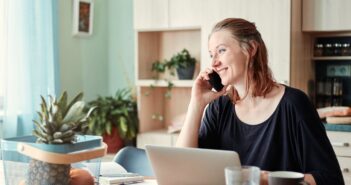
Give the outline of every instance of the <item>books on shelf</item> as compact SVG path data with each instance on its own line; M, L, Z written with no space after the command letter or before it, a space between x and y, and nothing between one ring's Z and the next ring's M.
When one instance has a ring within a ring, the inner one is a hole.
M328 107L318 108L317 111L321 119L328 117L343 117L343 116L347 117L351 116L351 107L345 106L332 106Z
M144 181L144 177L141 175L134 173L130 173L125 170L122 166L115 162L102 162L101 164L100 171L99 184L102 185L111 185L124 184L142 182Z

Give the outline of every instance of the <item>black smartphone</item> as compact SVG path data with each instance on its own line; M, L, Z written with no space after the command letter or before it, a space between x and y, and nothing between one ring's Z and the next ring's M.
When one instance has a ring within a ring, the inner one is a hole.
M222 85L220 76L218 74L216 71L213 71L213 72L209 74L209 78L211 79L208 80L209 82L212 86L217 92L221 91L224 86Z

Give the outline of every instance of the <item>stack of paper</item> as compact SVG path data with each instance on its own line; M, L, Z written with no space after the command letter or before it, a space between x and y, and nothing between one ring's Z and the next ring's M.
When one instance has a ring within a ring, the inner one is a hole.
M101 176L99 179L99 184L102 185L113 185L124 184L133 183L142 182L144 181L144 177L137 174L134 174L132 175L128 173L129 174L123 174L115 175L114 177L110 176L110 177Z
M99 184L102 185L109 185L126 184L131 183L142 182L144 181L144 177L138 174L134 173L128 173L122 166L117 163L113 162L102 162L101 164L100 171Z

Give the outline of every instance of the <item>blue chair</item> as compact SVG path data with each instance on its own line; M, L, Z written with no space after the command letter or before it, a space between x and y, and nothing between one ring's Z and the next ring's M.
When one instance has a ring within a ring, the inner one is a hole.
M113 161L119 164L127 170L128 172L137 173L144 176L154 176L154 174L150 164L147 156L145 150L129 146L127 146L118 151L118 152L113 159Z

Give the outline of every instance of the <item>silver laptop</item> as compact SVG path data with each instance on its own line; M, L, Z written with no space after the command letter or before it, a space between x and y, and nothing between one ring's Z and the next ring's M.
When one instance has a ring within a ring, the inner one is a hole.
M157 180L158 185L225 185L224 167L229 166L240 166L240 160L238 154L233 151L216 150L192 148L188 148L168 147L162 146L146 145L146 151Z

